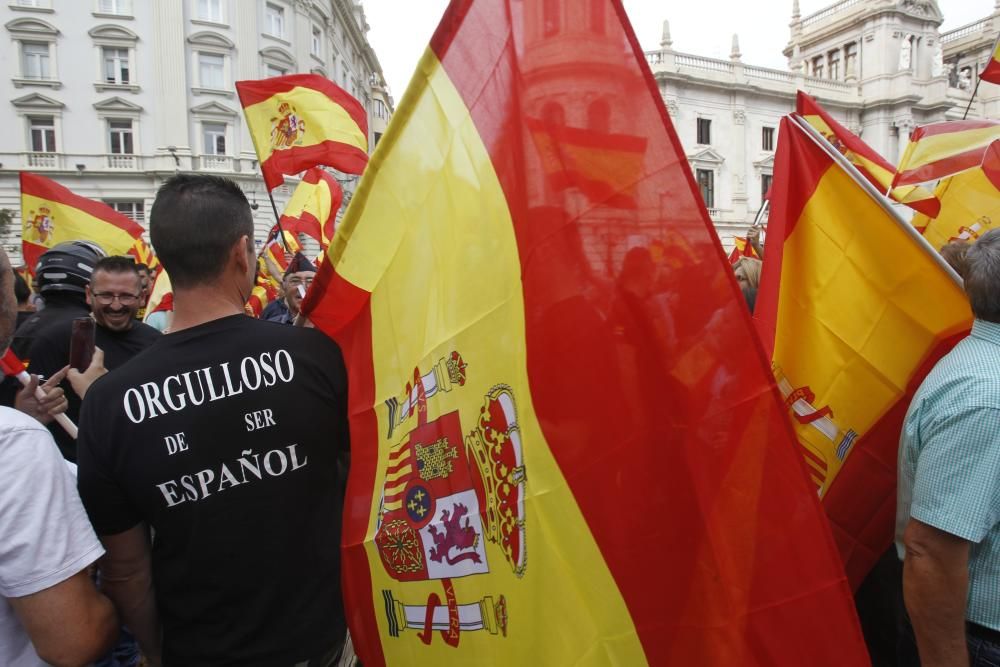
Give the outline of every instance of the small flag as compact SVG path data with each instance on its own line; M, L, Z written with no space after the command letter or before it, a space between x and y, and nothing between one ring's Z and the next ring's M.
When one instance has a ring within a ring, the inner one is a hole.
M815 99L802 91L797 92L796 111L827 141L853 164L863 176L883 194L888 191L891 198L933 218L940 209L940 204L931 192L920 186L904 186L890 190L896 170L893 166L859 137L848 130L830 116Z
M319 168L312 168L306 172L287 203L280 220L282 229L295 235L302 233L316 240L324 251L327 248L335 230L336 218L343 199L343 191L333 176Z
M361 174L368 160L368 135L367 114L360 102L324 77L314 74L295 74L260 80L236 82L236 87L259 160L266 186L271 190L284 182L283 174L296 174L317 165L326 165L347 173Z
M747 257L760 259L753 245L748 238L733 237L734 247L729 256L730 264L734 264L742 257Z
M850 581L856 586L891 543L894 526L896 455L902 419L916 388L937 359L944 355L971 327L971 311L959 281L940 256L886 206L884 198L869 192L847 162L839 163L803 118L785 117L780 126L768 244L754 317L798 439L813 485L822 498Z
M162 311L173 311L173 298L172 285L166 270L160 270L157 275L153 285L147 305L144 320L149 318L152 313Z
M790 429L744 305L652 75L619 1L561 0L555 21L542 4L507 0L454 0L448 8L330 246L302 310L341 345L348 373L352 458L344 515L342 580L353 642L366 667L386 664L861 665L868 663L850 594L817 498L809 489ZM594 121L585 163L629 164L624 178L600 176L538 138L536 118L548 118L547 137L571 137L588 115ZM621 136L641 137L622 158Z
M892 187L935 180L981 166L990 143L1000 138L1000 122L988 120L967 120L963 121L947 121L917 127L911 134L909 142L900 161Z
M22 217L22 251L25 263L33 270L40 256L49 248L60 243L77 240L87 240L96 243L109 255L124 255L133 253L137 240L141 240L143 229L141 225L104 204L75 194L68 189L52 180L32 173L20 172L20 181Z

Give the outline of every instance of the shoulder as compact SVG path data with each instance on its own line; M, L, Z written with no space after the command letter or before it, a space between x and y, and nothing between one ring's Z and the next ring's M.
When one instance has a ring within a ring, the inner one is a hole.
M163 335L159 330L143 322L136 322L131 331L131 335L137 339L153 341L159 338Z
M6 442L8 436L14 433L43 434L47 434L50 432L40 422L17 410L11 408L0 406L0 446Z

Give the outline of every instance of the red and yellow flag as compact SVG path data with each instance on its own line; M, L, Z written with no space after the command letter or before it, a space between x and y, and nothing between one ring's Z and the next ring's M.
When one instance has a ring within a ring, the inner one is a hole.
M991 143L1000 138L1000 122L989 120L966 120L962 121L947 121L918 127L911 133L910 140L899 163L892 187L935 180L980 166Z
M942 208L936 219L918 215L913 218L913 225L920 230L932 247L939 249L949 242L958 240L973 242L986 232L1000 224L1000 154L1000 142L993 143L982 166L942 179L935 191L942 204Z
M145 319L155 312L173 310L173 295L171 282L165 270L160 270L157 275L152 288L145 310Z
M790 117L781 121L767 251L754 317L766 349L771 352L774 375L791 417L814 486L822 497L851 582L856 586L891 543L895 512L896 453L902 420L914 392L930 368L971 327L971 312L958 278L909 225L893 214L880 195L861 186L861 178L824 148L803 119Z
M729 260L730 264L734 264L742 257L747 257L759 259L759 255L757 254L756 250L748 238L733 237L734 247L729 256Z
M248 313L255 317L260 317L264 309L272 301L279 297L282 278L296 252L302 249L296 234L286 229L282 229L284 244L278 234L278 228L276 224L270 231L261 253L257 260L258 266L254 285L245 307Z
M333 176L318 167L307 171L286 205L281 220L282 229L295 235L302 233L314 238L325 251L335 231L337 213L343 200L343 191Z
M364 664L862 665L867 662L850 595L816 496L809 489L789 426L729 266L621 3L566 0L556 29L537 4L507 0L452 1L340 226L303 308L343 349L349 373L352 463L345 510L343 578L352 639ZM601 202L580 197L582 173L567 166L567 188L549 188L552 167L533 136L532 122L546 105L561 105L568 124L583 113L579 100L601 100L610 112L609 136L626 131L646 141L636 178ZM614 207L612 199L628 190L635 210Z
M53 180L27 172L20 172L22 221L22 252L26 265L33 270L41 254L56 244L77 240L87 240L96 243L109 255L135 255L134 248L142 239L143 227L136 222L102 203L77 195Z
M994 47L991 58L984 69L980 74L981 80L996 84L1000 84L1000 39L999 37Z
M259 160L265 183L269 190L283 183L283 174L296 174L317 165L327 165L346 173L361 174L368 160L368 132L367 115L360 102L326 78L315 74L295 74L261 80L236 82L236 87Z
M940 204L930 191L920 186L906 186L890 189L896 170L892 165L860 138L845 128L829 115L815 99L802 91L797 91L796 111L827 141L853 164L864 177L883 193L889 191L889 195L893 200L906 205L921 213L933 217L939 212Z

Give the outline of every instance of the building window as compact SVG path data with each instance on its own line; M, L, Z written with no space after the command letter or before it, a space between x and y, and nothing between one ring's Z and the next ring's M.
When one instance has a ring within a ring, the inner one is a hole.
M287 74L287 70L272 64L267 63L269 64L265 64L265 74L266 78L276 77L283 76Z
M130 10L131 0L98 0L98 13L117 15L126 15L130 14Z
M115 84L126 84L130 83L129 57L129 49L105 47L103 48L104 74L104 79L106 83Z
M701 145L711 145L711 120L706 118L697 118L697 143Z
M197 15L199 19L219 23L223 23L222 8L222 0L197 0Z
M50 79L50 66L49 43L22 42L22 74L25 79L46 80Z
M226 155L226 132L227 126L223 123L202 123L203 134L204 152L207 155L213 155L222 156Z
M145 220L144 211L144 201L105 201L104 203L111 207L111 208L137 222L142 222Z
M225 77L224 73L225 61L225 56L217 54L205 53L202 52L198 54L199 74L199 83L202 88L215 89L225 89Z
M311 44L311 54L318 57L322 57L322 32L319 27L314 26L312 29Z
M133 128L131 120L108 120L110 153L121 155L130 155L134 153L133 138Z
M375 109L374 112L375 116L382 119L388 119L388 109L386 105L383 100L379 99L374 99L374 105Z
M820 56L813 59L812 66L812 76L819 78L822 78L823 75L824 63L823 64L824 58Z
M771 127L762 127L762 150L767 151L773 151L774 149L775 128Z
M761 198L762 202L765 200L771 188L773 181L773 174L762 174L761 179Z
M560 0L543 0L543 28L544 36L551 36L557 34L560 29Z
M284 37L284 9L280 6L268 3L265 9L265 27L268 34L277 37Z
M56 152L55 129L53 117L29 117L31 148L32 152L51 153Z
M701 169L697 169L696 174L698 185L702 195L706 207L710 209L714 207L714 172L711 170Z
M857 76L856 68L857 58L857 43L851 43L846 46L845 55L845 76Z
M589 18L591 31L597 34L605 34L605 9L607 3L603 0L591 0L589 6L590 14Z
M840 51L833 51L829 53L829 78L836 80L840 79Z

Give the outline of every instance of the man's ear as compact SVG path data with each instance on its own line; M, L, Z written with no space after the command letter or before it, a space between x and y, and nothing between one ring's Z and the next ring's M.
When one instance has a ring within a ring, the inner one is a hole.
M250 242L248 235L242 235L232 246L230 252L230 262L235 262L235 265L239 270L241 274L247 274L250 269L250 263L251 259L248 250Z
M86 302L88 306L92 306L92 294L91 289L88 284L85 289L85 296Z

